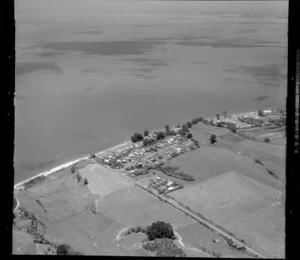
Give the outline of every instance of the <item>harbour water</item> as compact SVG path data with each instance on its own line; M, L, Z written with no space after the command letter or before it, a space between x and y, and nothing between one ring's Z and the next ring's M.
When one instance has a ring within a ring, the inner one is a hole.
M219 1L173 1L81 0L16 0L16 79L15 116L15 183L85 154L94 153L127 140L133 132L180 124L199 116L208 116L224 112L247 111L271 107L284 107L286 95L287 53L287 23L288 1Z

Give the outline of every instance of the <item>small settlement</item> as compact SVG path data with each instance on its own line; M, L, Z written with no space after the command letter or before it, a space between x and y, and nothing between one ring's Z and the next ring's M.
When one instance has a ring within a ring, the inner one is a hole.
M156 138L163 132L152 132L142 137L139 141L133 142L125 148L99 155L94 158L99 164L113 169L117 169L122 173L131 178L135 179L136 181L147 180L144 187L160 194L170 192L184 187L175 182L152 173L151 170L155 170L159 172L160 167L169 160L181 154L195 149L199 147L198 143L188 131L192 124L188 123L185 125L166 129L162 138ZM260 110L253 112L238 113L229 115L225 114L219 116L198 120L204 123L219 127L225 127L231 129L244 129L274 125L280 127L285 125L285 111L278 109L272 110ZM151 142L142 142L146 140L151 140Z
M102 165L108 167L115 169L119 169L119 171L127 176L135 179L136 180L151 175L150 170L155 169L162 165L167 161L181 154L195 149L199 147L198 142L191 137L187 137L187 133L190 131L186 128L182 129L182 128L171 128L170 134L159 140L145 146L142 142L133 143L128 147L106 154L96 158L96 161ZM152 173L152 178L148 179L148 183L143 186L150 190L160 193L158 194L167 193L184 187L169 179L165 179L157 175ZM155 133L151 133L150 136L155 137Z
M284 126L285 122L286 112L281 109L269 109L265 110L260 110L252 112L238 113L229 115L225 114L215 117L208 118L202 122L209 124L219 127L226 127L230 128L233 127L237 129L241 129L257 127L274 125L279 126Z

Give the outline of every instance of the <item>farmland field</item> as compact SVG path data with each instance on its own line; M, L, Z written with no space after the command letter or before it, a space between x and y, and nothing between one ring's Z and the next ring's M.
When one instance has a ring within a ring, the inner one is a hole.
M217 137L223 135L230 133L230 132L228 129L224 128L218 128L213 126L207 125L203 123L198 123L198 124L193 126L191 130L191 134L192 133L195 140L197 140L200 144L202 143L206 144L209 143L209 139L212 134L215 134Z
M236 251L229 247L225 240L222 237L215 234L209 231L209 230L202 226L197 224L189 224L189 225L177 229L177 230L183 239L183 240L185 244L196 248L200 246L201 247L208 248L215 253L218 254L222 252L222 256L226 256L229 255L233 257L244 257L246 256ZM218 243L212 243L210 242L214 239L218 239Z
M281 145L276 145L273 143L271 144L246 140L236 142L232 142L232 138L228 135L222 137L216 144L215 146L229 149L235 152L249 157L254 159L258 159L263 165L267 169L272 170L280 180L283 184L285 181L285 146Z
M214 222L221 225L241 237L252 246L263 253L268 253L272 252L272 248L278 244L283 246L284 242L282 239L284 221L284 208L278 208L274 211L272 207L269 209L270 205L275 205L275 201L282 195L280 191L271 187L260 183L250 178L235 172L229 172L218 177L212 178L204 182L192 185L184 189L173 192L171 196L195 211L203 214ZM263 243L252 243L258 235ZM270 210L273 210L273 217L268 219L268 215L271 214ZM264 221L268 223L269 227L263 227ZM277 225L277 229L271 229ZM258 227L254 229L257 222ZM244 235L248 232L247 236Z
M183 214L184 213L179 212L170 206L158 200L154 197L146 192L137 187L132 186L111 193L105 196L98 201L97 212L101 213L109 217L113 218L119 222L125 225L141 225L150 224L155 221L160 220L169 222L172 226L176 227L180 227L195 222Z
M285 230L285 224L284 205L274 203L262 209L261 210L250 215L245 218L225 226L226 228L241 236L247 241L255 248L260 248L265 255L276 258L284 258L285 256L284 252Z
M88 185L92 192L101 196L102 197L116 190L121 189L125 187L133 185L128 179L112 170L103 167L103 166L96 164L91 164L86 167L80 170L81 175L88 180Z
M201 146L199 149L192 151L170 160L170 163L177 165L186 173L193 176L196 180L196 182L201 182L213 177L218 176L224 173L231 171L235 171L255 179L265 184L273 187L278 188L282 187L281 183L279 183L267 174L264 168L258 165L251 159L245 156L239 154L224 147L217 147Z

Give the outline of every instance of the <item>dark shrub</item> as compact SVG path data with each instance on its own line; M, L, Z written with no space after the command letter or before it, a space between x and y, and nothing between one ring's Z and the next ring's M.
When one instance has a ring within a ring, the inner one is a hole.
M85 177L84 181L84 185L87 185L88 183L88 181Z
M164 238L175 239L175 237L172 226L168 223L162 221L158 221L153 223L146 229L146 234L148 238L150 241L155 239L158 238Z
M264 116L263 110L260 109L257 111L259 116Z
M265 138L264 141L265 143L269 143L270 141L270 139L269 138Z
M95 154L91 154L90 157L90 159L92 159L96 158L96 155Z
M75 173L76 169L75 166L72 166L71 169L71 173Z
M70 249L71 249L69 245L65 244L62 244L58 246L56 252L57 255L68 255L70 251Z
M187 136L188 139L192 139L193 137L194 136L190 133L188 133Z
M131 141L134 143L140 141L142 141L144 138L142 134L138 133L134 133L133 137L132 135L131 137Z
M210 136L210 140L211 144L215 143L216 141L216 134L215 136L214 134Z
M236 128L235 124L230 124L228 128L230 129L228 130L230 130L234 133L236 133Z
M263 166L263 164L259 159L255 159L255 162Z
M187 122L186 124L188 128L191 128L192 126L191 122Z
M147 129L146 131L145 129L144 134L145 137L149 135L149 131Z
M156 140L160 140L164 138L165 138L165 133L160 131L161 132L158 132L156 136Z

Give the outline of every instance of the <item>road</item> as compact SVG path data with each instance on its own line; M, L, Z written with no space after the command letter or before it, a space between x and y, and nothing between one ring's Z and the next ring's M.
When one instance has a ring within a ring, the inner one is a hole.
M265 258L267 257L263 255L256 251L227 232L221 228L211 222L204 219L194 213L190 210L185 207L181 206L177 201L169 197L167 197L163 195L156 194L153 192L142 186L134 180L131 180L135 185L141 188L151 194L155 196L166 203L167 203L172 206L176 209L179 210L188 215L199 222L199 223L203 224L216 232L222 236L226 238L231 240L233 242L238 246L244 247L248 253L252 254L254 256L261 258Z

